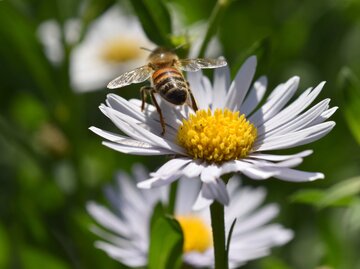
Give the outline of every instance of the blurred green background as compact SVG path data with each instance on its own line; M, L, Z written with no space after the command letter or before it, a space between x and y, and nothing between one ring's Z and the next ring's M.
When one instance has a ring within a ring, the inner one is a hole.
M110 259L101 251L94 248L93 243L96 238L89 230L92 221L85 210L85 203L90 200L103 201L102 187L111 182L117 169L129 171L135 162L142 162L150 169L156 169L164 159L130 156L115 152L101 145L101 139L87 129L92 125L109 130L116 130L97 108L106 98L105 85L96 92L76 93L70 84L69 67L70 57L75 44L68 44L64 39L64 28L61 37L64 57L60 64L54 64L47 58L37 33L38 26L50 19L57 21L62 28L70 17L81 20L80 43L92 23L109 8L116 4L141 19L149 38L159 45L179 45L186 36L171 35L169 23L174 18L163 15L162 8L174 7L182 17L184 30L200 20L207 20L216 4L215 0L179 1L153 1L148 10L142 10L141 5L150 1L74 0L4 0L0 3L0 183L0 268L48 269L85 268L123 268L120 264ZM301 165L301 169L326 173L326 180L297 184L273 180L264 182L244 181L250 185L265 185L269 191L268 201L280 203L282 210L278 221L295 231L295 239L285 246L272 251L273 255L247 264L242 268L277 269L353 269L360 268L360 121L360 0L300 0L296 1L280 0L272 1L231 1L216 24L218 37L233 74L247 56L255 53L258 57L257 77L266 73L269 79L269 89L295 75L302 77L298 93L326 79L327 83L318 100L331 97L331 105L341 107L332 118L338 124L331 133L319 141L303 148L312 148L315 152ZM138 86L130 86L120 93L127 98L139 97ZM152 25L149 21L149 14L162 23Z

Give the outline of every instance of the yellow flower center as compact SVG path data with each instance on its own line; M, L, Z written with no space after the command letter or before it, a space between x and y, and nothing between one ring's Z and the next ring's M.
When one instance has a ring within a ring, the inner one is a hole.
M119 37L115 37L117 38L110 39L106 42L101 51L101 58L107 62L120 63L140 58L142 54L142 52L140 48L140 44L135 40L130 39L126 39Z
M198 110L195 115L190 115L189 119L184 119L181 126L178 131L177 136L178 143L186 149L188 154L197 159L201 159L211 163L220 163L226 161L238 159L246 157L250 152L257 135L257 130L254 125L247 121L244 115L238 112L233 112L227 109L223 110L217 108L214 113L209 110Z
M182 229L184 237L184 242L183 249L184 253L194 251L201 252L205 251L212 246L212 235L210 227L201 219L195 216L177 216L176 218L180 225Z

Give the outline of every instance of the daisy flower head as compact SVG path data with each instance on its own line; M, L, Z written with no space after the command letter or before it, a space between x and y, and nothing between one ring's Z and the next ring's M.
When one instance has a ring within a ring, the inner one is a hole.
M106 83L119 74L143 65L147 57L147 53L140 47L155 47L147 38L137 17L125 13L120 7L116 5L107 11L90 25L85 36L83 41L74 48L71 54L70 65L70 76L73 89L79 92L85 92L103 88Z
M147 264L150 233L149 229L154 206L160 201L166 204L166 200L164 194L168 192L168 186L157 188L156 192L137 188L135 183L147 176L142 166L137 166L135 180L123 173L119 173L116 187L107 187L106 196L113 210L91 201L87 205L87 210L99 225L92 229L101 239L94 244L104 251L111 257L122 263L132 267L143 266ZM278 215L279 209L276 204L261 205L264 201L267 192L262 188L253 188L240 186L240 180L232 177L227 185L227 189L231 197L231 201L225 212L225 226L227 233L236 217L236 222L234 226L229 251L229 268L237 268L248 261L269 255L272 247L283 245L293 238L292 231L284 228L279 224L269 223ZM178 186L174 216L180 224L184 236L183 255L183 262L196 268L213 267L214 263L214 253L213 249L209 210L205 209L194 212L191 208L200 187L200 182L187 179L183 179Z
M225 174L238 172L256 180L264 180L272 177L286 181L303 182L324 178L323 173L302 171L295 169L312 151L308 150L288 155L283 155L266 152L291 148L310 143L319 139L331 131L336 123L326 120L336 111L337 107L329 107L330 98L323 100L314 105L311 105L324 86L324 82L301 93L295 100L291 101L299 86L299 77L293 77L276 87L268 96L264 98L267 86L267 78L263 76L253 82L256 66L256 58L252 55L245 62L231 83L229 69L225 67L215 69L213 83L200 72L188 73L188 80L199 109L195 112L187 106L171 106L164 102L160 102L166 123L166 132L162 137L158 114L154 106L150 105L142 112L140 108L141 100L126 100L119 96L112 94L108 95L106 103L100 106L101 111L126 135L115 134L92 126L90 129L107 140L104 145L124 153L142 155L176 155L151 174L149 178L137 185L142 188L149 188L168 184L184 176L190 178L200 178L202 185L194 209L211 204L215 199L226 206L229 202L229 196L221 176Z

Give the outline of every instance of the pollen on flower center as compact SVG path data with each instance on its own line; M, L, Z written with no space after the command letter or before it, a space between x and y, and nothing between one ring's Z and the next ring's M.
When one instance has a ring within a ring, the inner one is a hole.
M238 159L246 157L250 152L257 135L257 130L254 125L247 121L244 115L238 112L233 112L227 109L223 110L217 108L213 114L210 109L197 111L195 115L190 115L189 119L184 119L181 126L178 130L177 137L178 143L186 149L188 154L197 159L201 159L211 163L220 163L226 161Z
M107 62L117 63L121 63L123 62L140 58L142 52L139 48L140 44L134 40L128 39L129 40L119 37L115 37L115 38L107 40L101 51L101 58Z
M177 216L176 218L180 225L182 229L184 237L184 242L183 249L184 253L194 251L201 252L205 251L212 246L212 235L210 227L201 219L198 217L189 215L191 216Z

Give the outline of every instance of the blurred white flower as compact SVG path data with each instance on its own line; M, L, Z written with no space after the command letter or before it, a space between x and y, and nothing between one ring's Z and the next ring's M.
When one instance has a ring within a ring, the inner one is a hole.
M53 20L47 20L40 24L37 30L37 35L40 41L44 47L44 51L48 59L55 65L59 65L64 59L64 50L63 45L61 39L61 28L58 22L52 19ZM80 34L80 30L81 24L79 20L75 19L70 19L64 23L64 42L69 45L75 44L78 40Z
M127 14L117 6L114 6L94 21L90 25L82 41L74 47L70 56L70 78L73 89L78 92L85 92L105 88L108 82L120 74L145 64L148 54L148 52L141 49L141 47L152 49L156 46L150 42L145 35L139 22L137 17ZM64 56L64 51L63 44L61 40L61 28L58 22L54 20L49 20L42 23L38 28L37 33L40 41L44 47L45 53L49 60L56 65L62 63ZM80 35L81 25L80 21L75 19L71 19L65 22L64 28L65 42L69 45L74 45L78 40Z
M105 88L108 82L120 74L145 64L147 59L148 53L139 47L145 47L151 49L155 47L146 37L138 20L137 17L127 14L117 6L114 6L95 21L90 26L83 41L74 48L71 55L70 69L71 83L76 91L83 92Z
M166 196L168 188L158 188L150 191L136 188L136 183L146 178L147 174L142 166L137 166L134 170L134 180L123 173L119 173L117 179L117 187L106 187L106 196L113 210L93 202L87 204L88 211L101 227L96 226L92 229L102 240L96 242L95 245L106 252L112 258L131 267L146 266L149 244L149 231L151 216L155 205L160 201L166 204ZM236 221L233 231L229 253L229 268L236 268L247 262L270 254L270 248L282 245L292 239L293 235L292 231L284 228L279 224L269 224L269 222L279 214L279 208L275 203L260 207L266 196L266 189L241 186L239 178L231 178L227 186L231 199L229 206L225 208L225 223L227 235L235 217ZM200 187L200 181L184 178L179 182L174 216L179 222L182 228L184 236L184 253L183 258L184 262L195 267L212 267L214 263L210 217L208 208L198 211L192 211L191 208Z
M230 84L230 73L227 67L215 69L214 84L200 72L188 73L188 79L199 108L196 114L189 106L174 107L160 100L167 130L164 135L154 106L148 105L144 112L140 110L141 100L127 100L114 94L108 95L106 103L101 105L100 109L125 135L114 134L95 127L89 128L107 140L103 144L115 150L125 153L139 155L170 155L175 156L156 171L150 174L150 178L137 185L142 188L150 188L169 184L183 176L191 178L200 178L202 187L194 208L200 208L209 204L216 200L225 205L229 203L229 196L221 176L229 173L238 172L256 180L268 179L272 177L287 181L298 182L311 181L325 177L322 173L300 171L293 168L302 163L303 158L311 154L311 149L294 154L286 155L269 154L264 152L291 148L310 143L321 138L331 131L336 122L326 120L335 112L337 107L329 108L330 99L326 99L310 107L324 86L324 81L314 88L307 89L294 101L290 102L298 89L299 77L292 77L286 82L277 86L263 102L267 86L267 78L262 76L252 84L257 60L254 56L247 59L236 75L234 81Z

